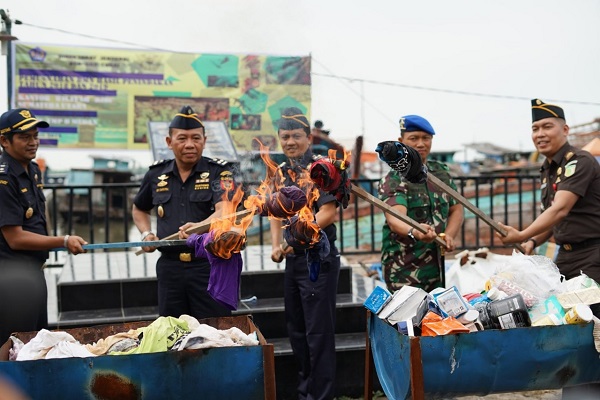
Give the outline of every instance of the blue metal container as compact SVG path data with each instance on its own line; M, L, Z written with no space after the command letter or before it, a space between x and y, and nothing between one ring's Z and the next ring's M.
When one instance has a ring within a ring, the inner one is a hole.
M208 319L200 321L221 330L235 326L247 333L257 331L261 346L226 347L197 350L189 350L122 356L104 356L84 358L72 358L26 361L0 361L0 375L9 378L29 396L33 399L161 399L275 399L274 345L268 344L247 316ZM89 343L116 333L147 326L150 322L131 323L65 330L82 343ZM16 334L25 343L35 336L36 332ZM6 360L9 346L5 344L0 352L0 359Z
M411 374L422 367L422 382L427 398L446 396L483 395L498 392L513 392L530 390L553 389L569 386L600 381L600 355L595 348L592 334L593 324L532 327L503 330L486 330L481 332L431 337L407 337L372 313L369 323L369 336L374 361L379 381L389 399L405 399L411 397ZM422 365L411 364L411 352L415 344L420 348Z

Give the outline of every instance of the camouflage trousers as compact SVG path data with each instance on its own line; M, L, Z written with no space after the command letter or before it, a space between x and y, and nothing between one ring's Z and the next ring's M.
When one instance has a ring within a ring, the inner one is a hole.
M388 252L382 252L382 269L384 277L388 290L394 292L407 285L421 288L428 292L438 287L442 287L439 250L434 246L428 246L422 251L418 252L403 246L399 250Z

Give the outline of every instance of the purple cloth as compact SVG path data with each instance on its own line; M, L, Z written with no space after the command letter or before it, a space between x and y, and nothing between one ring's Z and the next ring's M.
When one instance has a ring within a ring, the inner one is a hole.
M201 235L195 234L190 235L187 240L187 245L194 249L196 257L207 258L211 267L210 275L207 290L213 299L231 310L237 310L238 302L238 297L242 267L242 258L240 253L233 253L230 259L224 259L213 255L205 249L206 245L214 239L214 234L212 231Z

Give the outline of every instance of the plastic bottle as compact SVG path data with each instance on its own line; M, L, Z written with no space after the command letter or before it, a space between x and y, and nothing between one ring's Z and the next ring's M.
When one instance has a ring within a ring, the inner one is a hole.
M508 297L508 295L503 291L495 287L491 287L487 293L487 297L493 301L502 299Z

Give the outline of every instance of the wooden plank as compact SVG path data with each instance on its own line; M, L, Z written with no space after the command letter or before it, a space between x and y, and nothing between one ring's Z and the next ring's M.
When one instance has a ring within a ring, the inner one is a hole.
M190 228L185 231L187 234L198 233L203 233L207 232L211 224L215 219L211 219L211 220ZM218 218L220 220L236 218L236 220L244 217L250 214L253 210L246 209L241 211ZM159 240L169 240L178 239L179 233L177 232ZM134 254L139 255L144 253L144 250L139 250ZM151 246L152 241L148 241L148 246Z
M446 193L472 212L502 236L507 236L507 232L495 221L473 204L467 199L451 187L429 172L427 175L427 180ZM525 249L519 244L512 245L524 254L525 254Z

